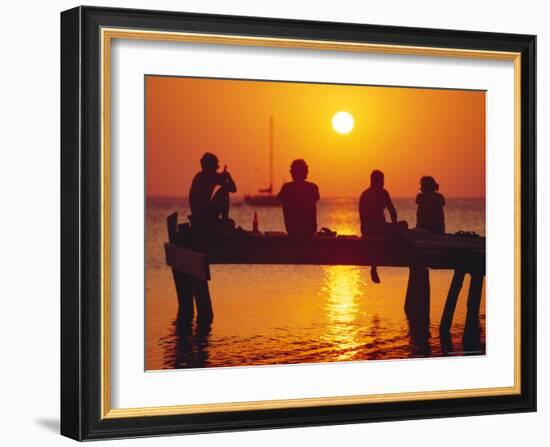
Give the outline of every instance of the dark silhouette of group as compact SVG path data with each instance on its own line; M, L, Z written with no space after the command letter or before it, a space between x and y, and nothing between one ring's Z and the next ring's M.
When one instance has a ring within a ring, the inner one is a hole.
M317 232L316 203L320 200L319 187L314 183L306 181L308 174L308 167L304 159L293 160L290 169L292 181L284 184L277 196L282 204L286 230L289 236L296 237L311 237ZM359 204L359 214L361 226L361 232L363 236L382 236L391 237L407 229L407 221L398 221L397 212L388 191L384 187L384 173L378 170L373 170L370 177L370 186L360 195ZM445 233L444 213L443 208L445 204L444 196L438 192L439 186L432 177L424 176L420 181L421 192L416 196L417 210L417 228L434 233ZM385 209L388 210L391 222L386 222Z
M193 179L189 194L192 226L206 232L219 230L229 220L229 195L236 192L237 187L226 167L219 173L219 160L213 153L205 153L201 159L201 170ZM309 170L305 160L297 159L292 162L290 167L291 181L284 184L277 196L282 205L286 232L291 237L313 237L317 231L317 214L316 205L320 198L319 187L314 183L307 181ZM362 237L395 237L408 228L407 221L398 221L398 215L389 193L384 187L384 173L379 170L373 170L370 176L370 186L360 194L358 207ZM444 197L439 191L439 186L432 176L423 176L420 180L420 192L416 198L417 209L416 220L416 227L427 232L445 234ZM371 267L371 277L374 282L380 282L376 266ZM390 222L386 221L386 209L389 214Z

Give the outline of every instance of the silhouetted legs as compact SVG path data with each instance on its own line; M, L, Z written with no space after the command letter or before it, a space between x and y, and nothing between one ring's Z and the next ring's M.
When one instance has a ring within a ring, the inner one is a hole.
M379 274L378 276L377 266L373 265L370 270L371 279L374 283L378 283L382 282L380 280Z
M222 187L218 189L211 199L211 205L214 216L217 218L221 215L222 220L227 220L229 216L230 200L230 195L229 191Z
M397 237L401 235L403 231L407 230L409 224L405 221L400 221L393 223L384 223L370 224L368 227L363 225L361 229L363 236L394 237ZM381 281L377 269L377 265L372 265L370 270L371 280L375 283L380 283Z

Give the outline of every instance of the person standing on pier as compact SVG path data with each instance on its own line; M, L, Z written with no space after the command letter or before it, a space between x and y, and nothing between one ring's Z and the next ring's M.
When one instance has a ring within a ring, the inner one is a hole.
M378 170L374 170L371 174L370 179L370 187L365 190L361 195L359 201L359 211L361 226L361 232L363 237L368 236L382 236L386 237L394 235L402 229L407 229L407 224L405 221L401 222L397 222L397 213L390 196L388 192L384 187L384 173ZM379 283L380 279L378 274L376 265L371 265L371 278L373 282ZM386 222L385 212L386 208L390 214L391 224Z
M277 196L282 203L285 226L287 234L292 237L311 237L317 232L316 204L320 197L318 186L314 183L306 181L308 174L308 166L303 159L298 159L291 162L290 173L293 180L284 184Z
M237 190L236 184L225 166L222 172L218 172L219 166L218 158L213 153L205 153L200 160L201 167L201 171L195 175L190 188L189 195L189 203L191 211L191 220L192 226L200 229L200 231L208 231L215 230L220 228L220 223L228 222L229 218L230 197L230 193L235 193ZM217 191L214 194L215 187L219 187Z
M417 212L417 220L416 227L434 233L445 234L445 222L444 213L445 199L443 195L438 192L439 186L433 177L429 176L423 176L420 180L420 186L421 192L416 196Z

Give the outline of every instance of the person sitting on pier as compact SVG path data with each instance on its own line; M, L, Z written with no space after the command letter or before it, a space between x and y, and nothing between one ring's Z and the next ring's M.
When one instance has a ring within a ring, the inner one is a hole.
M416 227L434 233L445 234L445 224L444 211L445 199L443 195L438 192L439 186L433 177L429 176L423 176L420 180L420 186L421 192L416 196L417 212L417 220Z
M237 189L236 185L225 165L223 172L218 172L219 166L218 158L213 153L205 153L200 160L202 170L196 174L192 182L189 193L189 202L191 213L191 224L200 231L216 231L223 227L223 224L229 222L230 193L235 193ZM214 193L214 191L218 185L219 189Z
M284 184L277 196L282 203L284 219L286 230L289 236L294 237L311 237L317 232L316 204L320 197L318 186L314 183L306 181L308 174L308 166L303 159L298 159L291 162L290 173L293 180Z
M408 227L405 221L397 222L397 213L388 192L384 187L384 173L378 170L374 170L371 174L370 181L370 187L365 190L361 195L359 201L359 211L361 226L361 232L363 237L368 236L378 236L389 237L395 235ZM373 282L379 283L380 279L377 270L376 265L371 265L371 277ZM390 215L391 223L387 223L384 212L386 208Z

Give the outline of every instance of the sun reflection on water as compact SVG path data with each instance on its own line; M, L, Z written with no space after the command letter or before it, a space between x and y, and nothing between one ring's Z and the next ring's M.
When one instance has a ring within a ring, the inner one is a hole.
M338 235L357 235L358 232L357 232L356 228L351 225L347 225L346 223L337 223L334 228L330 228L334 231L336 231Z
M360 345L359 331L357 321L359 316L361 292L360 288L361 282L361 270L354 266L327 266L324 268L325 274L325 283L323 287L323 292L327 298L326 305L327 331L323 336L324 341L331 343L339 352L337 361L351 360L357 352L357 349Z

